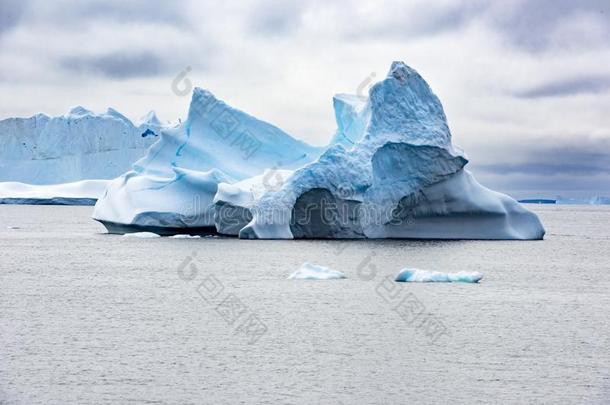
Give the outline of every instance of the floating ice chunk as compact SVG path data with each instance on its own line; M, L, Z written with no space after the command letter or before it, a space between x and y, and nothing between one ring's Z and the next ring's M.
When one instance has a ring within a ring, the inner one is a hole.
M179 234L171 236L171 238L178 239L191 239L202 238L200 237L202 236L198 235Z
M20 227L16 226L7 226L7 229L12 230L16 230L21 229Z
M161 236L160 235L150 232L137 232L133 233L127 233L123 235L123 237L130 238L141 238L145 239L150 238L158 238Z
M465 272L463 271L455 273L446 273L409 268L405 268L400 271L394 281L401 282L453 282L478 283L483 278L483 274L479 272Z
M329 268L306 262L302 264L300 268L289 276L288 279L296 279L317 280L340 279L346 278L345 274L341 272L329 269Z

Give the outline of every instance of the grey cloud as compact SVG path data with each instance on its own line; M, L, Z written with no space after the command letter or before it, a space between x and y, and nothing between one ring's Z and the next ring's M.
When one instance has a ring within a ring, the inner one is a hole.
M537 52L545 50L553 46L563 47L573 45L583 48L591 47L586 38L571 37L559 39L554 37L555 30L562 22L568 22L578 13L587 14L601 18L607 22L604 24L605 36L610 42L610 3L606 0L530 0L521 2L509 13L503 8L499 8L492 12L489 21L490 26L499 30L508 38L512 44L528 52Z
M132 0L128 1L106 0L73 1L57 0L51 3L46 0L30 0L32 13L25 17L42 18L45 23L61 24L63 26L67 24L76 26L82 23L89 23L96 20L106 20L125 23L149 23L171 25L188 26L189 18L186 8L181 6L181 2L171 2L160 0ZM40 10L40 14L36 14L36 10Z
M544 141L527 143L527 145L496 145L495 147L504 151L500 156L508 156L510 160L493 163L474 165L478 170L497 174L520 173L533 175L548 176L556 175L563 176L573 176L606 175L610 177L610 139L593 139L584 137L574 137L571 141L556 142L559 144L552 144L553 137L549 137Z
M350 21L345 21L349 27L348 36L353 39L358 39L376 37L385 37L407 39L436 34L459 29L483 14L488 7L484 1L471 0L473 1L459 1L454 4L445 6L438 6L433 3L429 3L422 7L409 7L403 4L396 4L392 6L384 5L388 14L386 19L370 24L370 16L366 15L355 16L348 14Z
M167 65L162 57L149 51L142 52L118 52L95 56L72 56L63 58L60 62L61 67L68 71L79 73L86 73L100 75L110 78L121 79L125 79L135 77L141 77L154 76L169 71L170 67Z
M248 16L248 27L253 33L267 35L284 35L297 29L301 24L302 13L305 7L303 2L287 1L272 1L265 4L255 4Z
M159 0L141 0L119 1L99 0L80 3L70 3L74 13L89 19L111 19L115 21L128 22L146 22L159 23L171 25L188 25L188 16L183 6L178 2L171 2Z
M0 0L0 36L4 32L8 31L19 24L22 17L27 6L26 1L24 0Z
M610 76L598 76L593 75L585 77L568 79L564 80L547 83L515 94L519 97L526 98L536 98L551 97L566 96L584 94L595 94L602 93L610 89Z
M578 163L561 163L563 162L547 163L527 162L518 164L510 163L503 163L488 165L482 165L476 166L478 169L493 173L500 174L520 173L546 176L551 175L586 175L604 173L610 174L610 167L598 164Z
M554 198L559 194L586 197L601 195L610 195L610 139L594 139L583 136L554 142L552 136L533 139L529 142L511 143L507 140L493 145L487 145L484 149L482 156L496 156L494 163L479 163L475 158L469 165L478 180L484 185L518 198Z

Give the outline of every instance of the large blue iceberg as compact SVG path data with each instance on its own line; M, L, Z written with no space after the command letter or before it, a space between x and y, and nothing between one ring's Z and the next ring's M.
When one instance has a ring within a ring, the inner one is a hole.
M481 186L465 168L468 161L463 151L452 145L451 135L441 103L421 76L402 62L394 62L386 78L372 87L367 98L345 94L334 96L334 106L338 129L327 148L320 150L296 140L277 128L229 107L204 90L195 89L188 119L180 128L164 132L145 158L135 164L134 169L113 182L97 205L94 216L115 232L148 229L167 232L193 232L185 228L203 229L246 238L274 239L311 238L408 238L431 239L543 239L544 230L537 216L509 197Z

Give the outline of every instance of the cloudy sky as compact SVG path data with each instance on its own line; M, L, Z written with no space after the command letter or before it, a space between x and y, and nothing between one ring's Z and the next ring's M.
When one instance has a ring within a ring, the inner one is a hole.
M189 66L189 79L196 85L208 89L232 105L275 124L300 139L323 145L333 134L335 127L331 98L336 93L355 93L359 86L384 77L392 61L401 59L422 73L444 104L455 143L465 149L471 161L469 167L483 184L518 196L610 195L610 0L547 0L511 1L443 0L383 1L383 7L367 1L250 1L230 2L204 1L114 0L92 1L0 0L0 118L31 115L39 111L58 116L77 104L100 112L111 106L135 119L153 108L164 121L185 117L190 97L174 95L171 89L172 80Z

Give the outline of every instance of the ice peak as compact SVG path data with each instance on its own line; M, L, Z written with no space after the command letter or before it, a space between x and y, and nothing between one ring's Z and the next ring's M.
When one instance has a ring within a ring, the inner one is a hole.
M93 114L91 113L93 112L81 106L76 106L72 108L71 108L67 114L65 115L72 116L81 116Z
M125 121L130 121L127 117L115 109L111 107L108 107L106 113L106 115L120 119Z
M151 110L146 114L142 117L141 117L139 121L140 125L145 124L145 125L160 126L162 125L161 121L160 121L155 112Z
M373 86L369 93L369 100L371 111L371 120L367 130L368 134L373 137L387 138L388 134L394 134L394 140L415 144L424 144L445 147L451 144L451 136L441 102L418 72L402 62L393 62L391 66L387 77Z
M415 75L419 76L417 72L413 69L401 61L394 61L391 65L387 78L392 78L397 79L400 83L405 83L409 77Z
M193 90L190 106L189 105L188 119L191 120L195 119L200 116L212 107L218 100L210 91L203 89L199 87L195 87Z

